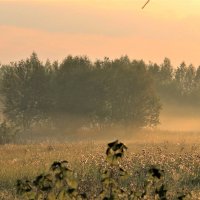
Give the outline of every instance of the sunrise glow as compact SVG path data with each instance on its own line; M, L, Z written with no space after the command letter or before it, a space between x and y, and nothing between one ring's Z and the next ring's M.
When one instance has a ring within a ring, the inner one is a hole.
M184 60L188 63L192 63L196 65L200 65L200 59L199 55L200 49L200 38L199 34L200 20L200 16L199 12L200 6L200 1L196 0L178 0L174 1L162 0L151 0L144 10L140 9L145 4L145 0L65 0L41 0L29 1L20 0L16 1L0 1L0 62L5 63L27 57L35 50L41 59L60 60L69 54L76 55L87 55L92 59L101 58L105 56L113 58L126 55L132 58L143 59L146 61L161 62L165 57L169 57L176 66Z

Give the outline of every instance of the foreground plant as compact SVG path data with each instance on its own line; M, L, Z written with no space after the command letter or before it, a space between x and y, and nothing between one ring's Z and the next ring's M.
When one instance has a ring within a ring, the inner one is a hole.
M106 153L107 158L106 158L108 165L107 169L104 170L102 174L102 181L101 179L102 186L102 190L99 196L101 200L102 199L106 199L108 200L117 199L124 199L127 195L126 196L126 191L119 186L120 179L122 179L126 177L127 176L127 172L120 166L120 161L124 155L124 153L127 149L127 148L123 143L119 143L117 139L116 141L113 142L108 144L108 147Z
M106 159L107 163L106 168L102 171L101 176L101 180L102 190L95 198L89 197L84 193L80 193L78 187L78 183L77 178L75 172L69 169L67 161L54 162L49 169L48 173L42 174L36 177L34 181L24 180L17 180L17 192L21 199L26 200L82 200L86 199L109 200L140 200L144 199L149 200L167 200L172 198L168 195L168 191L165 183L165 178L164 171L155 166L151 166L147 171L145 180L144 181L142 189L134 188L128 190L124 187L122 187L123 183L129 176L125 169L121 166L121 162L125 152L127 148L124 144L116 140L116 141L109 143L106 152ZM184 200L191 199L190 193L187 195L183 193L177 195L177 200Z
M27 180L18 180L17 183L17 189L18 193L23 199L32 200L69 200L67 199L74 200L79 200L86 199L86 195L84 194L79 194L77 191L78 184L73 171L69 169L67 165L69 163L66 161L63 161L59 162L54 162L51 166L49 173L45 174L42 174L36 177L36 179L32 182L31 182Z

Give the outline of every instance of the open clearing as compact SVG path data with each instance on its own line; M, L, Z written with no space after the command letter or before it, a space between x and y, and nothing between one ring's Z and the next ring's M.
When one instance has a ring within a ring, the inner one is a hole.
M0 173L0 199L5 200L12 200L17 199L15 188L15 184L17 179L25 178L32 179L37 175L48 170L53 161L60 160L66 160L69 162L69 166L77 172L81 190L85 191L91 197L100 191L101 187L100 182L100 171L105 165L105 157L106 143L111 141L101 142L102 143L88 142L66 143L63 144L57 143L52 144L48 143L21 145L4 145L0 146L0 164L1 168ZM182 191L182 188L186 190L193 191L193 199L199 199L200 193L200 152L199 133L189 133L167 132L152 133L141 133L134 136L136 138L128 141L123 141L129 148L123 161L122 164L130 174L129 180L127 182L130 187L142 184L145 177L145 168L151 165L155 165L162 169L164 169L166 178L166 183L172 197L176 191Z

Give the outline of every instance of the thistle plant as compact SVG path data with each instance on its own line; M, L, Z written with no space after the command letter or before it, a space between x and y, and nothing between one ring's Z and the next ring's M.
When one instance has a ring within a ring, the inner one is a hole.
M99 196L101 198L99 199L110 200L119 199L123 199L126 197L126 193L124 189L120 188L119 184L120 180L121 179L125 178L127 176L127 172L120 166L120 161L124 155L124 153L127 149L127 148L123 143L119 143L117 139L116 141L113 142L108 144L108 147L106 153L106 160L108 165L107 169L104 170L102 174L102 178L101 180L102 186L102 190Z

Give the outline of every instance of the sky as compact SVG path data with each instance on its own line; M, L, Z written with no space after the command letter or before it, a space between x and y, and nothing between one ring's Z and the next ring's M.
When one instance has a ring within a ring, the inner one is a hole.
M44 61L47 59L62 61L66 56L70 55L87 56L94 61L108 56L112 59L127 55L132 59L142 59L146 62L156 62L160 65L166 56L171 59L173 65L177 67L183 60L188 64L200 65L200 0L151 0L149 4L142 10L141 8L147 0L45 0L0 0L0 63L6 64L12 61L17 61L29 57L33 51L37 53L39 58Z

